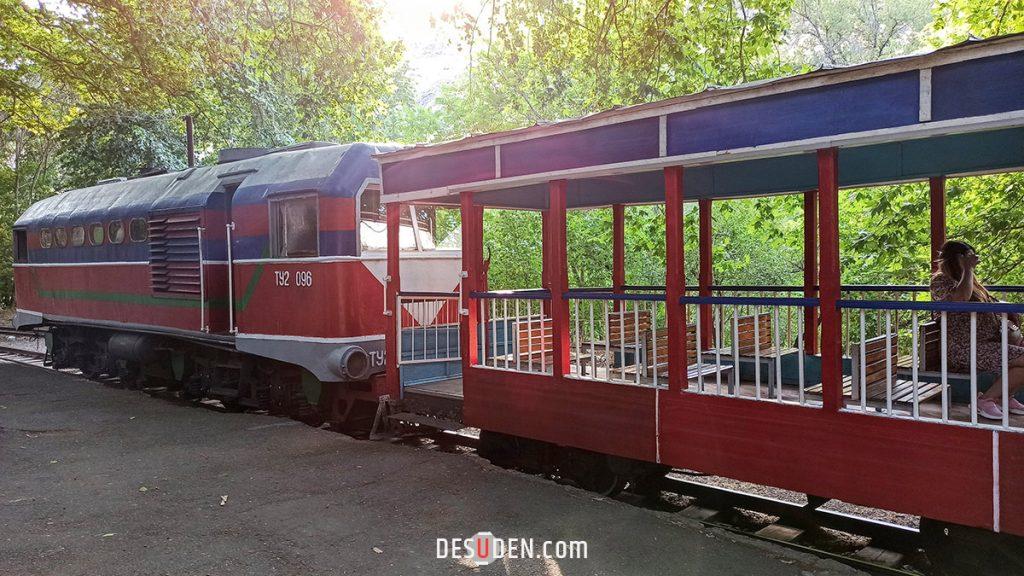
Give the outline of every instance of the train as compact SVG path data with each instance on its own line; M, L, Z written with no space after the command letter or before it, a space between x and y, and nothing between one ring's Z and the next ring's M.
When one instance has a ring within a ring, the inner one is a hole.
M384 286L386 278L384 215L381 209L379 166L372 156L395 148L392 144L312 142L278 149L230 149L219 152L217 164L129 179L116 178L56 195L33 204L13 225L17 329L44 328L54 368L77 367L89 376L112 375L128 387L164 385L191 399L217 399L230 408L254 408L340 427L362 426L388 392L384 378ZM400 237L404 272L412 286L425 290L450 290L455 286L436 283L439 278L455 277L462 260L458 249L439 248L435 242L433 213L421 210L404 215Z
M422 146L310 143L279 150L225 150L217 164L68 191L34 204L15 224L16 327L45 330L52 365L117 376L128 385L161 383L192 399L212 398L239 409L253 407L343 429L365 428L384 411L418 425L478 428L480 454L499 464L561 476L600 494L655 491L670 469L684 469L805 493L811 509L833 500L921 516L921 532L952 562L969 562L977 573L1021 573L1024 523L1024 416L1009 412L1008 364L1001 371L955 370L948 362L947 321L984 315L1003 327L1001 345L1010 346L1007 326L1024 305L998 302L939 302L890 296L928 290L919 286L853 286L841 283L839 217L841 189L919 182L928 186L932 260L946 238L946 179L1018 171L1024 164L1024 34L953 45L935 52L718 89L547 124ZM714 284L713 205L726 199L800 194L804 211L804 282L798 287L723 286ZM536 211L542 215L543 281L535 288L512 291L489 290L483 214L490 209ZM611 277L607 287L571 286L567 211L611 208ZM631 205L664 205L665 283L632 286L626 277L625 221ZM689 202L698 213L698 278L687 284L683 215ZM976 399L992 385L1002 386L1002 421L979 418ZM449 231L436 218L439 209L458 210L461 225Z

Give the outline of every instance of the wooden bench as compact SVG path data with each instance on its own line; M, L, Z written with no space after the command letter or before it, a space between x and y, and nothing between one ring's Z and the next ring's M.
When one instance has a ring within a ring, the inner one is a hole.
M864 378L863 386L867 400L885 402L890 380L891 382L893 403L912 403L914 396L914 381L903 378L899 375L898 358L897 333L889 334L890 346L888 354L890 360L887 365L886 336L882 335L865 340L863 348ZM849 382L851 399L859 402L862 385L861 376L862 351L860 343L851 343L849 353L851 360L852 373ZM917 386L918 402L924 402L942 396L942 383L919 382ZM844 381L844 394L847 385Z
M660 384L667 381L668 375L668 361L670 354L668 343L668 327L662 327L643 336L643 353L640 365L644 366L643 375L648 378L654 378L656 372ZM695 362L687 366L687 381L691 383L699 383L702 376L705 380L705 387L710 381L717 382L719 373L731 392L735 383L733 366L721 365L712 362L703 362L699 364ZM688 324L686 334L686 346L687 358L691 361L697 360L697 349L696 340L698 327L694 324ZM637 363L624 369L624 375L629 374L635 375L637 370Z
M720 358L724 362L732 362L734 349L738 352L739 363L751 362L757 359L759 365L755 369L760 371L760 366L767 366L768 393L773 395L776 382L776 364L783 356L799 351L794 347L774 347L774 333L773 316L771 312L763 312L756 315L743 316L736 320L736 340L733 346L709 350L704 353L704 359L716 360ZM725 325L725 330L732 331L732 323Z

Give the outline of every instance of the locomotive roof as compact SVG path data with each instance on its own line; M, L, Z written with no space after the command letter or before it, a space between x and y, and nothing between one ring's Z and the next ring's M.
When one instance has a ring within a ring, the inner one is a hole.
M357 143L341 144L314 142L270 151L256 157L210 166L201 166L177 172L103 183L88 187L70 190L36 202L14 224L19 227L42 226L52 223L87 223L114 218L143 217L154 211L204 208L213 195L222 193L224 184L238 184L234 197L234 204L256 203L273 194L303 191L316 191L323 195L338 197L354 197L366 181L379 179L379 166L371 155L396 150L396 145Z

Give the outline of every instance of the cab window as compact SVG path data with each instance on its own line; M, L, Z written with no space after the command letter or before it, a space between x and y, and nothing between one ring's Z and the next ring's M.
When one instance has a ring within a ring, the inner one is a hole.
M50 248L52 245L52 231L48 228L44 228L40 230L39 239L41 248Z
M62 248L66 247L68 243L67 229L62 226L54 229L54 236L56 243L58 247Z
M129 237L132 242L144 242L148 240L148 221L144 218L134 218L130 221L129 232Z
M433 208L405 205L401 215L399 237L401 250L432 250L436 248L434 235L435 227L435 212ZM376 190L365 190L360 197L360 248L365 251L378 251L385 250L387 245L386 238L386 205L380 202L380 192Z
M115 244L121 244L124 240L125 233L123 223L121 220L116 220L109 223L107 229L107 235L110 243Z
M102 245L105 237L104 227L101 223L96 223L91 225L90 230L90 241L91 245L95 246Z
M72 246L79 247L84 245L85 241L85 229L81 226L76 226L72 228L71 235L71 242Z
M23 229L16 229L14 232L14 237L13 241L14 247L14 261L20 263L28 262L28 238L27 231Z
M307 195L270 200L270 230L271 258L292 258L315 257L319 255L318 220L318 203L316 195Z

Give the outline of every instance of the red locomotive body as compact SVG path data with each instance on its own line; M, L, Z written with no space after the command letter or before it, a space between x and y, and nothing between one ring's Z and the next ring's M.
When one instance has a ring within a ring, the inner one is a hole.
M219 164L131 180L116 180L60 194L33 205L15 224L17 313L15 322L18 327L51 326L54 365L80 367L90 373L118 374L126 383L156 377L181 386L193 397L215 397L233 405L266 407L286 413L343 421L358 400L375 408L379 397L388 393L380 376L384 366L384 222L379 206L379 168L372 154L395 149L381 145L312 143L284 149L226 153ZM433 249L430 213L408 214L402 248L412 253L405 272L431 289L432 271L457 266L458 252Z

